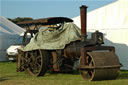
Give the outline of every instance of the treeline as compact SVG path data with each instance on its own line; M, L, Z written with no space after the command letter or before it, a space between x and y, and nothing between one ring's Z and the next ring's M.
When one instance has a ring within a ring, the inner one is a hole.
M29 20L33 20L33 18L27 17L21 18L23 17L18 17L13 19L9 18L7 19L9 20L16 24L19 22L28 21Z

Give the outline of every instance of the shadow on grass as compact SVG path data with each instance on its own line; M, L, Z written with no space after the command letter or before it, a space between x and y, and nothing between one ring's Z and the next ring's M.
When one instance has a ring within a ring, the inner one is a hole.
M119 79L128 79L128 70L122 70L118 78Z
M44 76L50 76L59 75L63 74L62 75L64 74L69 75L67 74L72 75L80 75L79 71L77 70L72 71L74 72L67 72L69 73L65 72L59 72L47 71L47 74Z
M8 80L11 80L5 77L0 77L0 82Z
M74 70L71 72L59 72L47 71L47 73L52 74L72 74L77 75L78 74L79 75L80 74L78 70Z
M8 80L12 80L19 77L21 75L13 74L12 75L0 76L0 82ZM1 84L0 83L0 85L1 85Z

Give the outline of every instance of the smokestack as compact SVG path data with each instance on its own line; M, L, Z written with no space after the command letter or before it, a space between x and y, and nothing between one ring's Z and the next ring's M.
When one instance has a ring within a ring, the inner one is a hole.
M87 18L87 6L83 5L80 7L80 11L81 21L81 29L82 41L85 41L87 36L87 22L86 24Z

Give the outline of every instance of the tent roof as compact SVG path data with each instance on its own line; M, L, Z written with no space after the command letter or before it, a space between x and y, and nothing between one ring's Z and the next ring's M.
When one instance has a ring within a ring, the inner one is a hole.
M102 7L90 12L88 12L87 17L87 28L90 29L110 29L108 28L113 29L128 28L128 5L127 6L128 1L126 0L118 0L115 2ZM78 17L73 18L75 24L79 26L80 28L80 16L76 16Z
M24 29L23 29L10 21L7 19L1 16L0 17L0 61L6 61L7 60L5 56L6 56L6 50L12 43L13 45L13 42L17 40L19 38L20 34L24 32Z
M18 26L10 21L4 17L2 16L0 16L0 34L19 34L20 35L23 31L24 33L24 29Z

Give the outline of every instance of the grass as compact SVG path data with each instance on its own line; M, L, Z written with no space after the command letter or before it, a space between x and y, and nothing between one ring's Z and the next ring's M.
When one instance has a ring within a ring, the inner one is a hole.
M47 74L43 77L34 77L29 75L24 72L16 72L16 63L10 62L0 62L0 85L128 85L128 71L121 71L120 75L116 80L112 80L96 81L87 81L83 80L81 76L78 74L61 74L59 73L60 74L45 73Z

